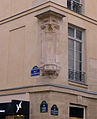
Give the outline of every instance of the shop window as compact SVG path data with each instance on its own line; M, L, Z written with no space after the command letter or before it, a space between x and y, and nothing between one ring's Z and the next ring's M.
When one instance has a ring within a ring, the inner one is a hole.
M82 7L81 0L67 0L67 8L74 11L75 12L80 14L82 10Z
M73 105L71 105L69 109L69 116L70 118L68 119L85 119L85 107Z
M80 28L69 25L68 30L68 77L70 81L81 82L81 83L85 83L85 79L84 64L84 45L83 32L85 32L81 29Z
M29 119L29 102L27 101L16 100L12 100L12 102L6 103L0 103L0 119Z
M13 118L16 119L25 119L25 116L23 115L17 115Z

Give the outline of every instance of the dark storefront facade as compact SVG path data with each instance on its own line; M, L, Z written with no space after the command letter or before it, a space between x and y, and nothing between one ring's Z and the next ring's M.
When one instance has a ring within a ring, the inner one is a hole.
M6 103L0 103L0 119L10 119L8 117L12 118L11 117L13 118L11 119L29 119L29 102L25 101L16 100L12 100L12 102Z

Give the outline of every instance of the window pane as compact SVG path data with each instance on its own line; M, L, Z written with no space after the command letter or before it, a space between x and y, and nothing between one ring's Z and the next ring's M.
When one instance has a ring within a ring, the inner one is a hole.
M68 30L68 35L72 37L74 37L74 28L69 27Z
M76 30L76 38L80 40L82 40L82 31L78 30Z
M83 119L84 117L84 108L74 107L70 107L69 111L70 110L69 116L70 114L70 117L73 117L70 119L74 119L72 118L77 119Z
M80 0L73 0L76 2L80 3Z
M82 52L82 43L78 42L76 42L76 51L78 51Z
M76 42L76 60L81 61L82 61L82 43L78 42Z
M77 60L76 65L76 71L80 71L81 73L82 68L81 64L82 66L82 62L78 62Z
M68 53L69 58L72 58L73 60L74 56L74 51L73 50L69 50Z
M68 76L69 80L74 80L74 70L70 69L68 71Z
M68 49L70 49L74 50L74 41L69 39L68 44Z
M76 52L76 60L78 61L82 61L82 53L80 52Z
M71 9L71 0L67 0L67 8L70 9Z
M69 57L68 65L69 69L72 69L73 71L74 67L74 60L70 58Z
M73 11L78 12L76 13L81 13L81 7L82 7L80 3L76 1L73 1Z

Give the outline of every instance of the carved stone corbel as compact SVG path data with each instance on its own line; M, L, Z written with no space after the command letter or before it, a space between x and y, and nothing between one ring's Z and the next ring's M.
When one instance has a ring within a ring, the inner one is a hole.
M52 12L48 12L43 14L42 14L38 16L37 16L39 20L39 32L40 48L41 46L40 51L41 67L40 67L42 74L42 76L47 76L51 78L55 78L59 75L60 69L60 62L57 58L58 56L57 54L58 48L57 48L59 40L60 40L60 31L62 16Z

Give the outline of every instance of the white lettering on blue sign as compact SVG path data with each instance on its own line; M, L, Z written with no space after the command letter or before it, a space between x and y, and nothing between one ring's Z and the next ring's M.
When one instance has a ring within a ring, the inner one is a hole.
M38 66L34 66L31 71L31 78L32 76L36 76L40 75L40 68Z

